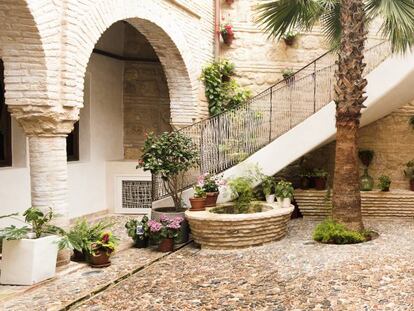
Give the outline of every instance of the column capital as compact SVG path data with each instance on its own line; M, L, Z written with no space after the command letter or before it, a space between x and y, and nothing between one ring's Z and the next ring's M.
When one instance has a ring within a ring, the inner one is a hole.
M53 107L42 107L38 106L29 108L21 106L9 106L9 110L18 123L23 129L26 135L30 137L33 136L67 136L73 129L74 124L79 118L79 108L74 107L72 108L63 108L57 109Z

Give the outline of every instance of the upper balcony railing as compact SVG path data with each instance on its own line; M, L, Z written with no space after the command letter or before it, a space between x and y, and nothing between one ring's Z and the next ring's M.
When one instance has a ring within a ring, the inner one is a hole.
M199 146L200 154L199 166L193 169L187 174L183 189L193 185L198 175L207 172L213 174L220 173L242 161L252 154L282 135L315 113L333 100L335 80L334 74L336 66L337 54L333 52L327 52L296 72L291 78L280 81L271 87L253 97L237 109L225 111L219 114L178 130L192 139L195 145ZM365 55L365 61L367 65L365 69L366 75L392 54L388 42L382 42L366 50ZM160 178L153 176L153 201L157 200L167 195Z

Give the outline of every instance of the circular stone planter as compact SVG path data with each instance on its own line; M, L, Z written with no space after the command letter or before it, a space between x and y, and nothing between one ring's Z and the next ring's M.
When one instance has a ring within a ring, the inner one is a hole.
M294 209L293 204L288 208L280 208L277 203L271 204L264 202L253 202L262 205L262 212L247 214L218 214L210 212L211 208L207 208L206 211L196 212L186 211L185 215L190 225L191 231L195 242L201 245L202 248L211 249L232 249L243 248L260 245L281 239L287 234L287 224ZM232 203L218 204L215 208L235 205Z

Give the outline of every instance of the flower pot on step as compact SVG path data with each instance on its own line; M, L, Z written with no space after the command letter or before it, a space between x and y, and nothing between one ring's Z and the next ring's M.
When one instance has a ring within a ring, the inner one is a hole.
M203 211L205 210L206 198L189 198L191 205L190 211Z
M147 248L149 244L149 239L150 238L146 237L142 239L140 238L136 238L135 240L134 247L137 248Z
M205 207L212 207L216 206L217 201L219 193L220 192L207 192L206 194Z
M31 285L45 280L51 278L55 275L58 250L58 245L59 237L53 235L49 235L37 239L3 240L1 267L1 274L0 281L2 284L17 285Z
M161 240L160 245L159 243L158 250L161 252L169 252L173 251L174 247L174 239L170 238L166 238L166 239Z
M110 259L110 255L105 251L97 250L96 249L95 254L91 254L89 257L89 265L95 268L102 268L107 267L111 265Z

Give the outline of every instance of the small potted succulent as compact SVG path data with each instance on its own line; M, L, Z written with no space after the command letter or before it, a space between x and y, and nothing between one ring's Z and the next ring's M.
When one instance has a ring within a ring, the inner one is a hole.
M406 169L404 170L404 174L409 180L410 186L410 190L413 191L414 191L414 160L410 160L406 165Z
M201 185L197 185L193 187L194 191L194 195L193 197L189 199L191 204L190 212L191 211L203 211L205 210L206 198L206 193Z
M273 177L274 176L264 176L264 178L262 180L262 186L263 192L265 196L267 204L268 203L274 203L275 201L274 186L275 188L275 181Z
M295 72L293 68L287 68L283 70L282 71L282 76L286 83L286 84L291 85L295 80Z
M119 240L117 237L110 232L103 232L98 239L90 244L89 253L89 263L92 267L96 268L100 268L107 267L111 265L110 257L114 252Z
M181 224L184 220L181 216L171 218L164 215L160 217L160 221L152 220L148 220L148 225L151 238L157 241L159 241L158 250L162 252L168 252L173 251L174 247L174 241L178 236L180 232Z
M281 180L276 184L275 189L275 194L280 207L290 207L293 196L294 189L292 183L287 181Z
M2 284L19 285L31 285L55 276L59 239L64 232L62 229L51 224L56 215L51 208L32 207L23 212L25 226L19 227L12 225L2 229L0 233L3 241L2 250L1 271L1 275L0 279Z
M293 31L288 31L290 32L285 33L282 37L286 45L291 46L293 45L297 36L297 32Z
M212 207L216 206L217 199L220 192L219 193L220 186L224 186L226 184L225 180L222 179L222 176L213 176L207 173L200 176L199 176L198 180L198 184L204 191L206 195L205 207Z
M380 176L378 180L379 180L378 187L384 192L388 192L390 189L391 181L390 177L386 175L381 175L383 176Z
M227 45L231 45L234 39L234 33L232 25L228 24L223 25L220 30L220 33L225 44Z
M136 219L131 219L125 224L125 228L127 229L128 236L132 238L134 242L134 246L137 248L144 248L148 247L149 241L149 231L148 222L149 220L147 216L142 216L144 217L140 220Z
M366 149L368 150L361 150L357 153L361 161L364 166L364 172L362 176L360 178L360 187L362 191L370 191L373 189L374 185L374 180L368 173L368 168L372 161L374 157L374 150L370 150Z
M328 175L328 172L323 169L315 169L313 173L314 181L316 190L325 190L326 188L326 183Z

